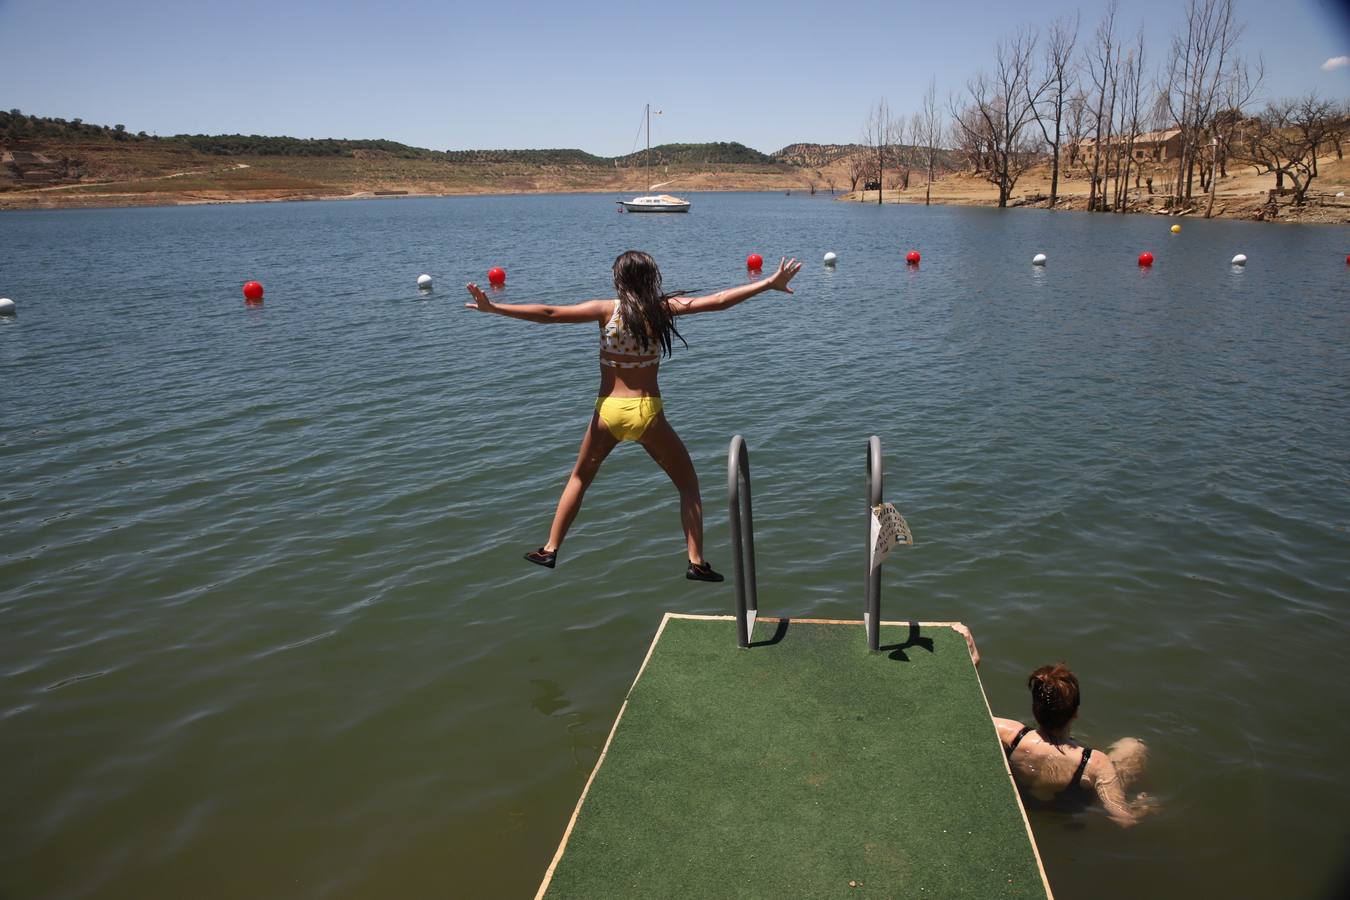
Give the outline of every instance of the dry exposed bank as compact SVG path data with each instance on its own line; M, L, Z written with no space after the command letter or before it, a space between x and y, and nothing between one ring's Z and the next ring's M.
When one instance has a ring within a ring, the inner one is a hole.
M1350 224L1350 160L1338 160L1333 154L1319 160L1319 175L1308 194L1308 202L1302 207L1293 206L1288 196L1275 192L1275 175L1260 175L1234 167L1230 174L1217 180L1213 213L1215 217L1253 220L1337 224ZM931 203L945 205L997 206L998 188L981 176L962 172L934 180L931 190ZM1194 209L1171 211L1159 187L1163 178L1157 177L1152 192L1145 180L1129 192L1129 213L1204 217L1208 194L1197 194ZM1049 208L1050 172L1048 164L1031 170L1019 179L1010 207ZM1089 180L1061 173L1056 209L1087 210L1090 184ZM882 202L924 204L926 187L922 177L914 177L907 190L889 189L882 191ZM877 190L849 192L838 198L845 201L877 203Z
M646 191L644 171L591 165L541 165L496 161L452 163L437 159L406 159L360 150L350 157L233 156L224 159L173 146L82 145L51 145L38 152L0 150L0 172L21 173L0 182L0 209L44 209L373 198L396 196L608 192L617 196ZM838 159L815 166L788 163L666 167L652 174L667 192L726 191L774 191L833 194L843 201L876 202L877 191L848 193L847 162ZM1350 194L1350 161L1324 158L1308 204L1298 209L1279 196L1271 203L1274 175L1259 176L1237 168L1218 181L1214 215L1227 218L1350 224L1350 202L1344 194ZM981 176L961 172L936 179L930 189L933 204L995 206L998 189ZM1051 179L1048 165L1031 170L1020 178L1011 205L1047 208ZM1061 175L1057 209L1086 209L1089 182L1070 173ZM1130 212L1167 214L1163 197L1143 184L1130 192ZM923 203L926 185L916 172L907 190L887 189L881 195L886 203Z

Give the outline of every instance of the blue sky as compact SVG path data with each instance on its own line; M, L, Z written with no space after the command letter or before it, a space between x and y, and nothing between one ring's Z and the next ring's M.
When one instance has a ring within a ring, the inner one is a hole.
M756 0L741 2L484 2L239 0L229 3L0 0L0 107L168 134L183 132L286 134L303 137L381 137L435 149L576 147L607 156L633 150L644 102L666 112L654 122L654 143L735 140L767 152L796 141L857 141L868 106L883 95L898 112L915 110L931 76L943 98L990 61L995 40L1022 24L1044 25L1059 15L1082 10L1081 39L1089 36L1104 4L1047 0L1033 5L983 0L944 2L849 2L804 5ZM1324 60L1350 54L1350 23L1342 0L1283 0L1276 15L1268 2L1237 0L1248 26L1243 52L1265 57L1267 97L1296 95L1315 89L1329 97L1350 100L1350 66L1323 71ZM1119 17L1124 32L1144 25L1148 53L1160 63L1183 0L1124 0Z

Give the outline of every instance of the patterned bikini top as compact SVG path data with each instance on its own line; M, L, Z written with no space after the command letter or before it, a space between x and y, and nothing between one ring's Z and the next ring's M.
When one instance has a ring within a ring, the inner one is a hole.
M612 315L607 323L601 326L600 351L630 358L624 361L600 356L600 365L613 368L643 368L657 365L660 360L659 354L654 356L648 356L639 339L625 328L620 313L620 303L616 299Z

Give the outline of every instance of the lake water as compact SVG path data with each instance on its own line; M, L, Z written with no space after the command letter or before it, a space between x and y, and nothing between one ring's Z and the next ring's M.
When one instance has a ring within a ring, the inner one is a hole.
M1098 746L1129 734L1148 740L1158 815L1123 833L1092 811L1032 808L1031 820L1058 897L1324 896L1350 845L1347 606L1350 601L1350 230L1193 220L1175 237L1163 218L832 203L818 197L698 194L690 216L617 216L610 196L492 197L0 214L0 292L19 306L0 334L0 897L526 897L535 890L663 611L729 613L733 589L685 582L676 492L640 449L625 444L608 460L552 573L519 559L542 541L594 401L596 329L539 326L464 311L462 284L501 264L510 274L505 300L563 302L610 295L609 264L630 246L653 252L671 289L712 290L744 281L746 253L805 258L794 296L765 294L730 312L681 322L687 342L663 368L665 403L703 478L710 560L729 572L724 455L735 432L752 451L761 605L766 614L859 618L864 452L870 433L884 442L888 496L907 514L918 543L885 566L885 616L969 622L985 656L981 676L995 712L1029 720L1024 677L1035 665L1065 659L1085 686L1077 735ZM268 288L263 308L244 308L238 287L252 277ZM438 279L430 296L413 287L422 271Z

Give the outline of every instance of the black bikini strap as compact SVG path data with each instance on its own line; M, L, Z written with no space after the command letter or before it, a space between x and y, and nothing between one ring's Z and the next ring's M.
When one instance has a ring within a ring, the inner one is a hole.
M1093 749L1085 747L1080 762L1069 786L1072 790L1080 786L1081 779L1087 766L1090 757Z
M1032 730L1032 726L1024 726L1012 740L1006 751L1007 758L1010 758L1013 752L1017 747L1021 740Z

